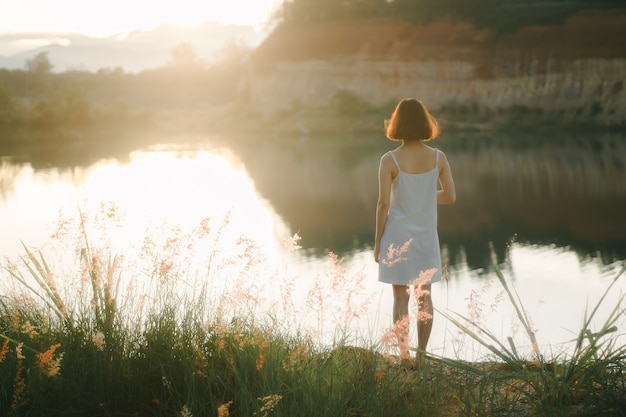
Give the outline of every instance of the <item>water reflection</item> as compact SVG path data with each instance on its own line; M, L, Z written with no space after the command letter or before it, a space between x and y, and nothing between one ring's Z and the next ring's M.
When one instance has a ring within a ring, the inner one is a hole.
M287 230L280 218L266 201L258 195L250 178L232 154L203 151L178 152L154 150L131 152L127 164L114 160L102 160L85 168L75 167L70 169L48 168L35 171L30 164L4 161L0 167L0 228L3 232L0 248L2 255L14 255L20 248L20 240L34 246L42 244L52 233L60 212L76 213L78 209L96 211L102 202L111 202L124 214L125 227L121 242L142 235L148 227L166 222L188 229L198 225L205 217L218 222L229 221L238 226L232 232L235 236L244 235L268 248L275 248L279 241L286 236Z
M54 153L39 152L3 158L0 171L0 197L5 205L3 230L21 231L23 240L33 236L25 231L40 228L56 215L54 207L67 204L79 193L91 195L94 200L119 199L135 211L137 217L179 215L182 220L197 219L205 207L223 214L226 206L235 208L259 205L253 200L239 200L234 190L242 186L246 194L260 196L284 222L283 227L302 236L302 245L317 255L325 255L329 250L343 255L369 249L373 238L373 222L377 191L376 172L380 155L396 145L380 136L357 141L336 139L286 142L249 140L228 141L228 147L219 150L227 159L249 178L243 182L202 149L215 149L214 144L196 143L174 153L171 145L142 153L109 147L100 158L100 149L57 149ZM488 267L494 252L499 261L507 260L511 243L570 248L583 259L594 257L606 264L626 258L626 175L625 171L626 145L623 135L614 134L587 138L560 138L528 135L522 137L496 138L477 135L444 136L433 143L445 150L452 165L458 191L457 205L440 208L439 231L449 265L465 261L473 270ZM249 232L268 224L276 224L275 219L240 214ZM30 220L14 215L20 211L31 212Z
M494 249L499 261L505 260L511 242L569 247L582 257L598 257L607 264L626 256L626 175L623 162L626 158L626 142L622 136L601 137L584 142L568 139L563 141L534 139L494 143L482 137L463 137L442 138L433 144L444 149L451 163L457 185L458 203L452 207L440 207L439 222L440 237L453 265L464 257L473 270L489 266ZM306 246L317 249L323 253L328 249L342 253L368 248L372 244L374 211L377 195L377 168L380 155L395 145L380 138L358 143L327 142L252 146L238 151L261 193L268 198L291 227L301 231Z

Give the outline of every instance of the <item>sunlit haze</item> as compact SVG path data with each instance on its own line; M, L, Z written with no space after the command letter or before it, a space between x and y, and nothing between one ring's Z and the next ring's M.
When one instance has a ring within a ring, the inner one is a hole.
M236 24L258 26L263 24L271 12L276 0L211 0L207 1L187 0L179 0L172 2L141 0L110 0L106 2L89 0L3 0L0 4L0 34L15 33L81 33L93 36L104 36L138 30L147 30L164 23L170 23L180 25L196 25L205 21L215 21L225 24Z

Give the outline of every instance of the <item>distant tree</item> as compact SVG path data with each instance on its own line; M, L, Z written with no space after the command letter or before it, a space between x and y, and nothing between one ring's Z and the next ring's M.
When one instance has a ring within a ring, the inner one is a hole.
M75 87L71 87L62 91L49 98L37 101L34 105L30 116L33 126L43 129L54 129L59 128L68 129L87 128L93 122L93 108L80 89Z
M12 123L15 118L15 104L9 92L5 89L4 85L0 83L0 126L6 125Z
M44 51L39 53L32 58L27 60L25 64L25 68L28 72L39 75L45 75L49 74L52 70L53 66L50 61L48 57L48 52Z
M26 86L26 95L31 96L39 96L46 95L49 91L51 86L52 70L53 66L48 57L48 52L43 51L39 53L32 58L27 60L25 64Z
M198 57L192 45L188 43L181 43L170 51L171 58L168 64L173 67L181 69L188 69L198 67L199 65Z
M120 66L117 66L113 68L112 67L108 67L100 68L97 72L98 75L107 76L123 76L125 73L124 68Z

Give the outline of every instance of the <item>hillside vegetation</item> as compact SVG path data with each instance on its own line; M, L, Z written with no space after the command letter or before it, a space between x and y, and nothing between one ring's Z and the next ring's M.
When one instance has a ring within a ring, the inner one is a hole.
M542 25L557 25L563 23L566 17L579 11L591 9L611 9L624 7L626 3L622 0L440 0L436 1L428 0L292 0L284 3L278 14L284 23L291 24L314 23L334 21L401 20L417 24L426 24L446 18L470 22L478 26L493 30L497 33L511 32L525 26Z
M325 59L349 55L360 55L369 59L417 60L424 59L466 59L483 60L498 57L508 59L511 55L541 58L556 57L564 59L572 59L596 57L605 58L626 58L626 46L622 40L626 38L626 1L623 7L609 10L587 9L569 13L552 24L544 23L544 11L537 6L529 8L538 13L529 15L523 26L507 25L508 31L502 33L497 26L479 24L473 19L463 19L447 16L425 22L417 22L399 17L361 20L345 20L301 21L287 20L274 31L254 53L256 62L284 60ZM516 17L517 13L500 15L505 21ZM520 12L526 10L519 5ZM532 21L529 16L536 16Z
M440 4L462 3L475 5L476 9L427 6L422 2L392 2L387 6L375 1L343 2L344 6L323 13L308 0L297 0L284 9L286 19L253 53L243 102L273 126L280 125L297 132L289 126L306 125L310 132L326 135L339 132L380 130L381 120L389 115L398 99L410 94L425 101L444 121L447 129L493 129L499 126L514 130L546 126L552 129L623 128L626 118L626 100L623 75L626 62L626 2L607 2L500 2L495 7L487 1L463 2L449 0ZM378 18L366 13L345 14L346 6L376 4ZM407 6L403 13L392 13L402 3Z

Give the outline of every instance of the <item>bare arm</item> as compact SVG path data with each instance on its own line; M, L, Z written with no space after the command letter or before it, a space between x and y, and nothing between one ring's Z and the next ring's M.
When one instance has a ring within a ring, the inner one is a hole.
M439 181L441 188L437 193L437 204L454 204L456 201L456 192L454 183L449 163L444 153L440 151L439 174Z
M375 261L379 263L380 247L380 242L386 224L390 202L391 187L394 176L394 168L395 166L390 155L386 154L381 158L378 175L379 181L379 194L376 212L376 223L375 242L374 253Z

